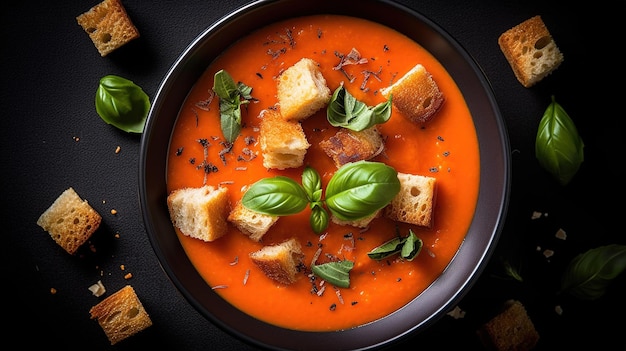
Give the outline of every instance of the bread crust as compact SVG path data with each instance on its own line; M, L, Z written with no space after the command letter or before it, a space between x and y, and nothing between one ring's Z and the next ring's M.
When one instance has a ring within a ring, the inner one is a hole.
M123 340L151 326L152 322L149 315L144 308L135 291L131 285L127 285L122 288L99 303L90 309L91 319L96 319L112 345L114 345Z
M435 205L436 195L436 178L432 177L398 172L398 178L400 182L400 191L394 198L385 208L385 216L390 219L402 222L430 228L433 226L434 218L433 214Z
M277 221L279 217L263 214L249 209L243 205L241 201L238 201L231 211L227 219L230 222L245 235L247 235L251 240L259 242L268 231Z
M183 188L172 191L168 196L167 201L168 209L172 223L176 227L185 235L208 242L214 241L226 234L228 230L227 218L230 211L230 202L228 194L228 188L224 187L216 187L206 185L198 188Z
M120 0L104 0L76 18L78 23L89 36L102 58L130 41L140 37L139 32L128 15L125 8Z
M259 138L263 159L263 167L282 170L288 168L296 168L302 166L304 162L304 158L310 145L300 123L296 121L289 121L285 120L277 109L267 109L262 111L260 117L262 120L260 126Z
M445 100L444 96L432 76L423 65L417 64L391 86L380 90L381 94L387 98L392 97L392 103L403 115L414 123L426 123L432 120L443 104Z
M319 145L328 156L332 158L338 169L346 163L372 159L381 153L384 149L384 141L376 126L361 131L353 131L349 129L342 128L333 136L320 142Z
M249 256L253 263L255 263L265 275L279 283L287 285L294 283L297 279L297 274L305 256L302 252L300 244L294 237L278 244L265 246L259 250L251 253Z
M512 69L517 80L525 87L531 87L558 68L565 58L557 46L541 17L537 15L513 27L501 34L498 39L498 43L504 55Z
M304 120L328 104L331 98L331 93L321 72L316 61L309 58L303 58L287 69L278 77L277 90L278 103L280 107L282 115L286 120L297 121Z
M504 304L502 312L480 327L477 333L484 346L490 350L499 351L525 351L532 350L537 344L539 339L539 335L535 328L522 303L516 300L509 300Z
M71 186L63 192L52 204L48 209L41 214L36 223L51 235L54 241L67 252L72 255L86 242L99 227L102 219L101 215L94 209L89 204L86 200L82 200Z

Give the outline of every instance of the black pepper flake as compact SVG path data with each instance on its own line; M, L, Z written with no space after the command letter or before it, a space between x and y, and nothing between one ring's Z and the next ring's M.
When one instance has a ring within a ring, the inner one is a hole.
M195 164L196 160L195 157L193 157L189 159L189 161L192 165Z
M331 305L329 309L331 310L329 311L335 311L337 307L338 306L334 303L332 304Z
M208 141L208 139L204 138L202 138L197 140L203 147L207 147L211 145Z
M383 47L383 51L385 52L389 51L389 48L387 44L384 44Z
M219 171L218 167L213 164L209 162L210 163L204 163L203 166L205 174L214 173Z
M176 156L178 156L182 155L184 148L185 147L181 147L177 149L176 152Z
M257 72L256 75L261 79L263 79L263 75L261 73Z
M317 30L317 38L319 39L321 38L323 33L321 29L319 27Z
M429 170L431 173L437 173L439 170L439 168L437 167L430 167Z
M353 306L359 303L357 302L359 301L352 301L351 304Z
M443 151L443 156L447 157L451 154L450 153L449 151L445 151L444 153Z
M444 141L444 138L441 136L437 136L437 139L440 141Z
M395 280L398 282L399 282L403 279L399 277Z
M256 139L252 136L246 136L244 139L244 141L245 145L249 145L248 146L255 143L256 141Z

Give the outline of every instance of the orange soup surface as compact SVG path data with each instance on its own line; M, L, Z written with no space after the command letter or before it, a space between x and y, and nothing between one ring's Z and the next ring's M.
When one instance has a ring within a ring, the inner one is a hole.
M185 187L199 187L205 184L228 188L232 206L241 198L246 188L261 178L285 174L300 183L303 167L283 170L265 169L259 141L260 112L277 105L277 76L302 58L310 58L317 62L332 93L342 83L349 93L371 107L385 101L379 90L390 85L419 62L430 72L445 97L445 101L433 120L424 125L412 123L394 107L389 121L377 126L385 141L385 151L371 161L384 162L400 172L436 177L436 198L433 228L428 228L394 222L382 216L373 220L366 229L331 223L324 233L315 234L309 224L310 207L296 215L281 217L260 242L255 242L231 225L226 235L212 242L206 242L177 233L187 255L208 285L233 305L250 315L268 323L295 330L326 331L348 329L382 318L410 302L436 280L458 250L472 221L478 195L479 173L479 152L474 124L462 94L445 68L419 44L392 29L370 21L337 15L317 15L291 19L270 25L244 37L211 63L191 90L179 113L169 148L167 175L168 192ZM242 129L231 150L224 153L224 138L220 128L218 97L212 95L214 73L224 69L235 79L251 87L255 101L242 108ZM290 285L282 285L267 277L249 258L250 253L293 237L298 239L305 255L304 264L308 269L301 272L296 282ZM337 168L319 146L319 142L333 135L338 129L328 124L325 107L301 123L310 146L303 164L314 167L321 176L323 190ZM320 278L312 284L310 268L318 247L322 249L316 264L320 264L327 255L353 261L349 288L336 288L329 284L320 286ZM410 229L425 243L419 255L412 261L403 260L398 255L379 261L369 259L367 252L399 234L406 237ZM354 49L360 52L361 62L336 69L342 58Z

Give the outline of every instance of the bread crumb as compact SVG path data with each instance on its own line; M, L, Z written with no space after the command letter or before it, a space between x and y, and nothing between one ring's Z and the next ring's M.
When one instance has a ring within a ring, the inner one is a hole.
M547 258L549 258L553 256L554 255L554 251L549 249L547 249L543 251L543 255Z
M563 311L562 307L560 305L556 305L555 307L555 311L558 315L562 315Z
M117 210L115 209L111 209L110 213L113 215L116 215L117 214Z
M50 293L53 295L57 293L57 289L53 288L50 288Z
M106 291L105 287L104 286L101 281L102 280L98 280L97 283L96 283L92 285L88 288L92 293L94 296L99 297L103 295Z
M556 237L559 239L566 240L567 236L565 231L564 230L560 228L556 233L555 236Z
M542 213L537 211L533 211L533 215L532 213L531 219L536 219L541 218L542 214Z
M119 146L117 146L115 150L115 153L118 154L119 154L120 150L121 152L121 147Z
M465 317L466 312L462 310L459 306L455 306L454 309L447 313L448 316L450 316L455 319L460 319Z
M120 265L120 269L123 270L125 270L125 265L121 264L123 265Z
M124 279L128 279L127 280L132 278L132 274L130 273L126 273L128 274L124 275Z

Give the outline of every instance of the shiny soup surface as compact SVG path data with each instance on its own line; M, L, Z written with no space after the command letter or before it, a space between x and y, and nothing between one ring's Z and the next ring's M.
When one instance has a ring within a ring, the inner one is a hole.
M474 124L461 92L445 68L419 44L392 29L370 21L337 15L317 15L291 19L267 26L242 38L212 62L191 90L180 112L172 134L168 157L167 182L168 191L186 187L199 187L205 184L229 188L230 204L235 204L251 184L264 177L287 175L300 183L303 167L283 170L265 169L259 141L260 112L277 104L277 76L305 56L317 62L332 93L342 82L350 95L372 107L386 100L378 90L390 85L419 62L430 72L446 99L433 120L424 125L412 123L394 107L389 121L377 127L385 139L385 151L372 160L388 164L400 172L436 177L436 196L433 227L429 228L394 222L383 217L374 219L366 229L331 223L325 232L315 235L309 224L310 207L296 215L281 217L260 242L255 242L231 225L228 234L210 243L188 237L176 230L185 252L206 282L225 299L244 312L268 323L296 330L329 331L355 327L382 318L410 302L438 278L459 248L471 223L477 202L479 178L479 150ZM309 267L317 250L322 249L318 264L328 255L354 261L349 288L336 288L329 284L320 287L320 278L313 284L309 276L310 270L302 272L294 284L282 285L267 277L249 258L249 253L293 237L300 241L305 256L304 264ZM218 97L211 94L214 74L223 68L237 81L252 87L252 95L256 100L242 109L242 129L230 152L222 153L225 139L220 129ZM303 164L314 167L321 176L323 189L337 168L317 144L338 130L329 124L324 109L301 122L310 146ZM368 258L367 252L399 234L406 237L410 228L424 243L419 255L412 261L403 260L397 255L378 261ZM342 55L348 55L355 48L367 62L345 66L343 71L336 69Z

